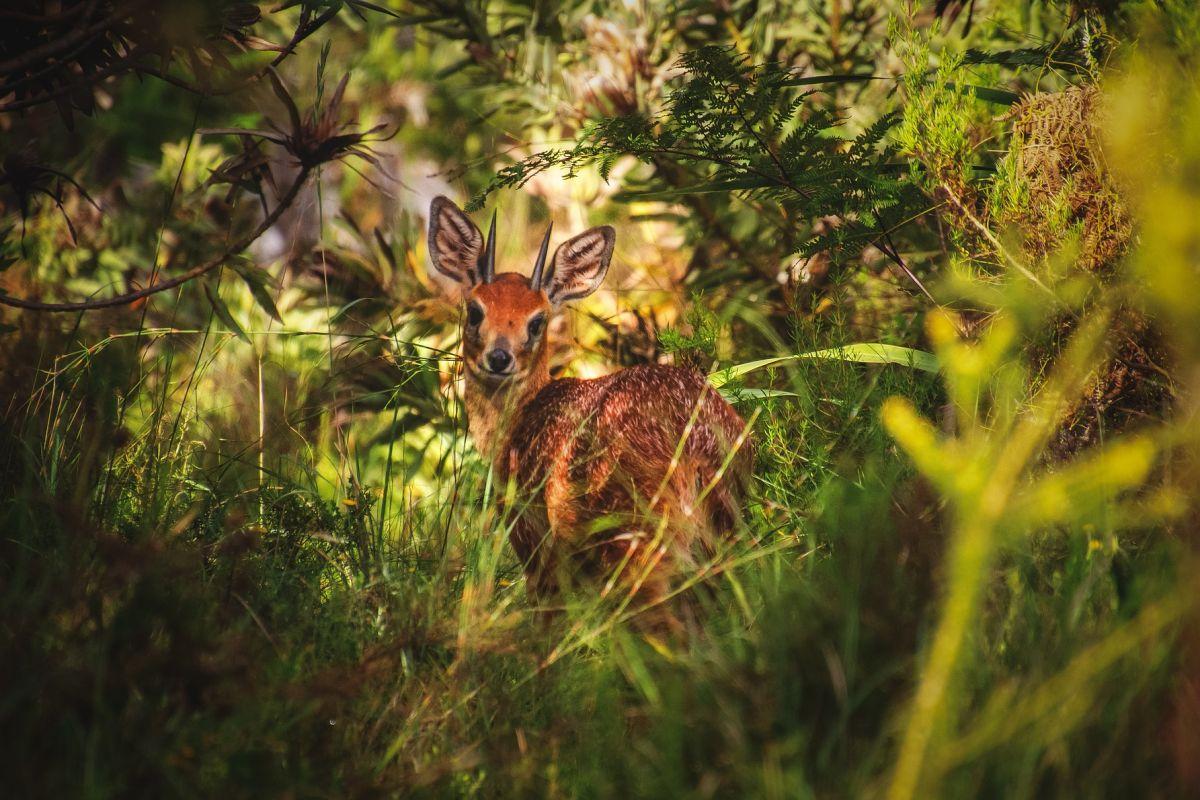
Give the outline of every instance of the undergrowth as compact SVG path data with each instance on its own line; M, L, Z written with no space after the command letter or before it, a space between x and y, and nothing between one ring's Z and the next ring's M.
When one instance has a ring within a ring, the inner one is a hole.
M1020 149L1035 139L994 107L1009 94L975 84L998 73L1052 64L1049 48L988 52L893 24L901 97L876 119L845 118L809 89L872 83L862 71L808 74L748 58L733 44L697 47L653 92L668 98L657 112L636 105L585 125L576 146L527 157L475 188L545 181L552 166L623 183L639 226L678 217L677 202L730 223L719 235L731 264L673 261L693 306L663 323L614 299L609 316L578 314L552 331L558 369L566 340L622 335L621 315L634 314L651 352L703 369L755 424L754 488L736 542L686 582L698 621L690 636L670 640L628 623L633 610L610 598L571 597L552 619L535 612L492 499L502 490L469 445L454 379L455 311L438 304L420 277L420 224L404 212L368 228L348 212L327 220L317 192L315 246L265 275L240 262L227 279L86 318L14 315L0 342L5 381L0 399L0 790L12 797L619 797L1168 797L1195 793L1198 714L1194 539L1200 349L1198 96L1187 25L1167 24L1100 67L1088 11L1053 80L1106 79L1086 97L1109 115L1086 131L1087 163L1107 170L1081 198L1073 174L1039 190ZM185 256L210 238L208 172L221 166L222 150L185 140L170 147L139 205L180 194L192 217L158 234ZM521 47L516 27L493 37L474 4L420 3L439 34L468 44L475 70L518 69L484 47ZM121 262L81 251L54 260L53 209L31 219L30 252L70 290L98 291ZM1121 199L1120 238L1098 272L1085 253L1088 203ZM1136 387L1153 384L1155 403L1124 407L1118 427L1099 409L1116 364ZM1128 357L1128 313L1153 321L1158 347L1145 362ZM107 228L116 243L145 250L153 228L127 230ZM1059 447L1086 406L1097 425ZM1001 222L1032 219L1049 225L1015 236ZM753 12L755 43L778 33ZM531 202L513 200L512 216L532 220ZM817 65L860 64L834 50ZM817 275L822 256L847 269ZM687 35L711 26L702 8ZM871 33L870 13L845 23ZM1017 117L1047 101L1023 100ZM618 266L613 283L639 274Z

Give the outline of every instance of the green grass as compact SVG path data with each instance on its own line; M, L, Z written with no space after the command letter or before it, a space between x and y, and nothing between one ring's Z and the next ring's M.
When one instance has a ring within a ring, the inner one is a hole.
M161 352L147 366L139 434L114 450L118 410L104 399L129 394L129 342L117 341L65 369L8 422L5 471L16 491L3 510L3 623L5 782L14 796L343 796L378 792L441 796L851 796L882 791L890 778L941 604L958 513L900 459L878 413L886 397L902 395L927 414L945 402L937 377L901 366L814 359L790 364L772 380L796 396L760 402L756 434L761 455L745 539L697 593L704 629L685 642L661 641L613 620L611 607L582 600L549 628L533 614L502 530L487 501L488 477L468 449L452 448L433 479L440 493L393 465L385 492L370 490L366 474L328 497L320 459L354 459L355 434L341 457L325 449L268 460L260 474L254 449L208 439L179 389L218 363L187 347ZM1175 652L1168 633L1181 608L1164 597L1178 568L1174 545L1153 532L1128 538L1089 524L1006 540L988 573L969 576L978 597L946 704L964 724L934 740L930 769L947 795L1114 795L1165 772L1168 757L1152 735L1166 711Z
M76 318L5 315L0 342L0 787L4 797L1095 797L1194 797L1197 739L1195 552L1200 376L1200 191L1200 107L1183 24L1148 34L1108 76L1107 158L1138 231L1129 253L1100 278L1074 270L1070 253L1035 259L988 226L1014 197L1003 159L990 193L972 169L1005 144L1004 121L952 86L972 84L953 48L1012 43L981 26L966 43L893 26L907 41L877 48L880 64L899 53L912 63L894 143L936 208L895 235L928 295L883 261L831 265L828 284L777 286L781 245L755 204L711 192L702 206L729 230L694 265L638 227L655 217L697 226L667 207L631 210L596 201L622 230L621 287L688 271L701 297L659 332L660 299L684 285L616 297L617 309L648 309L653 344L706 369L753 423L757 460L745 521L730 549L701 573L681 576L698 622L689 637L670 640L639 627L621 598L577 594L549 621L532 606L492 498L501 491L470 446L453 384L454 323L418 277L420 227L348 177L325 176L346 216L319 221L320 256L279 265L255 297L235 275L154 298L150 306ZM133 263L188 262L222 233L206 213L219 146L174 141L122 211L92 224L96 250L66 248L56 208L30 217L26 281L76 297L109 291ZM1162 404L1064 454L1056 437L1124 345L1118 319L1142 314L1166 353ZM405 131L414 151L469 165L468 187L487 183L496 132L476 119L475 97L437 78L428 133ZM461 41L396 58L391 33L373 31L366 68L388 72L356 86L368 103L391 104L391 80L461 58ZM602 330L579 313L572 331L596 364ZM541 219L540 199L504 197L511 220ZM960 189L979 217L944 205ZM141 113L107 120L118 133L140 123ZM582 205L559 186L559 216ZM525 245L515 232L503 256L515 262ZM642 272L631 262L649 252L660 260ZM133 138L132 152L154 154L148 138Z

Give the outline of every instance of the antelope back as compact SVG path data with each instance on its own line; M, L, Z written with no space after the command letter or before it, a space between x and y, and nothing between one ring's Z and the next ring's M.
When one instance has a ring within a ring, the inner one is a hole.
M664 365L645 365L628 368L596 380L561 379L548 384L522 411L507 440L499 477L516 482L519 495L539 497L538 513L525 515L513 540L522 558L529 558L548 537L572 551L586 546L587 541L613 534L651 531L665 515L669 523L669 536L692 541L726 533L736 525L739 503L747 484L752 456L750 447L743 445L747 431L742 418L694 370Z

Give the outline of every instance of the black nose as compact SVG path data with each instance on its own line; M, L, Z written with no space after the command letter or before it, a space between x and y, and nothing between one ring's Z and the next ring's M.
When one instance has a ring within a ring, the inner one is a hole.
M512 356L508 351L499 349L493 349L487 354L486 359L489 369L494 372L502 372L506 371L513 361Z

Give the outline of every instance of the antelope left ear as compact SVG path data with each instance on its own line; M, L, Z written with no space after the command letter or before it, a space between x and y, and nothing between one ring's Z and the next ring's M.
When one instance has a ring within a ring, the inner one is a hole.
M601 226L586 231L565 242L557 248L549 269L550 273L541 283L551 303L555 306L590 295L601 285L609 267L615 241L615 230L610 226Z
M485 280L479 269L485 246L485 241L478 227L450 200L442 195L432 201L429 213L428 248L435 271L430 274L444 294L456 301L475 285Z

